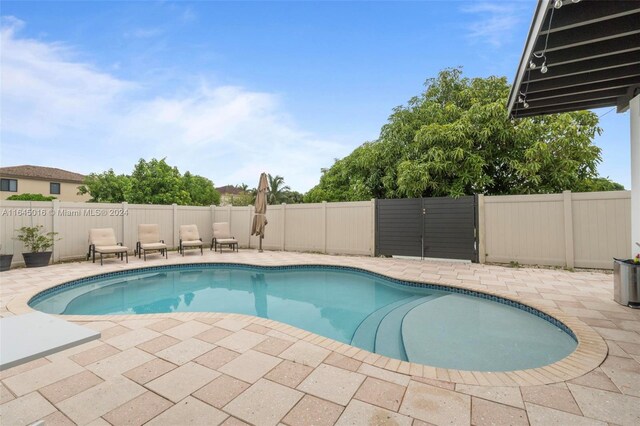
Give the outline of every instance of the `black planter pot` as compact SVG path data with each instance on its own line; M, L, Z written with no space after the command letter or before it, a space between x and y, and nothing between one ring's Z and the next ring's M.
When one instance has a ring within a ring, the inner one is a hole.
M11 264L13 255L11 254L7 254L9 255L0 255L0 271L5 271L10 269Z
M25 266L28 268L33 267L43 267L48 265L53 252L49 251L47 252L27 253L23 253L23 257L25 262Z

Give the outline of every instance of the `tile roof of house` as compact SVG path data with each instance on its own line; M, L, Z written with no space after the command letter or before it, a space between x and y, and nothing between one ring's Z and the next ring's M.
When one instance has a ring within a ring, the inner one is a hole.
M220 187L216 188L219 193L222 194L230 194L234 195L238 194L243 191L239 188L235 186L231 185L227 185Z
M0 167L0 175L10 177L14 177L45 180L56 181L63 181L75 183L82 183L84 180L84 175L57 168L45 167L29 165L19 165L21 166Z

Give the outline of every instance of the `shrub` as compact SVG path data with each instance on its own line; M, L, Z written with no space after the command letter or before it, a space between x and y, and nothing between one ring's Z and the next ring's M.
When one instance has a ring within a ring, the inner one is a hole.
M51 201L57 198L54 196L45 196L41 194L24 193L19 195L13 195L7 198L7 200L14 201Z
M46 251L53 246L57 232L51 232L45 233L43 232L44 226L39 225L32 227L22 227L18 229L19 233L15 239L21 241L29 251L33 253Z

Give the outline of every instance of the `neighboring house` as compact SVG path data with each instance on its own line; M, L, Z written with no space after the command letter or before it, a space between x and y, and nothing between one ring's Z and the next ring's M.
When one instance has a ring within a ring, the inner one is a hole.
M239 188L232 185L221 186L215 189L221 194L220 205L223 206L227 205L231 205L233 197L243 191Z
M19 195L25 193L41 194L45 196L55 196L59 201L85 202L89 200L89 195L78 195L78 186L82 185L85 176L80 174L56 168L35 166L31 165L20 165L22 166L0 167L0 199L4 200L13 195Z

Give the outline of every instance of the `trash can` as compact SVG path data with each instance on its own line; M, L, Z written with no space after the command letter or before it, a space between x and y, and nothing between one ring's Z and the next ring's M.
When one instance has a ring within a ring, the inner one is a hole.
M617 303L634 308L640 309L640 264L636 264L628 260L614 259L614 299Z

